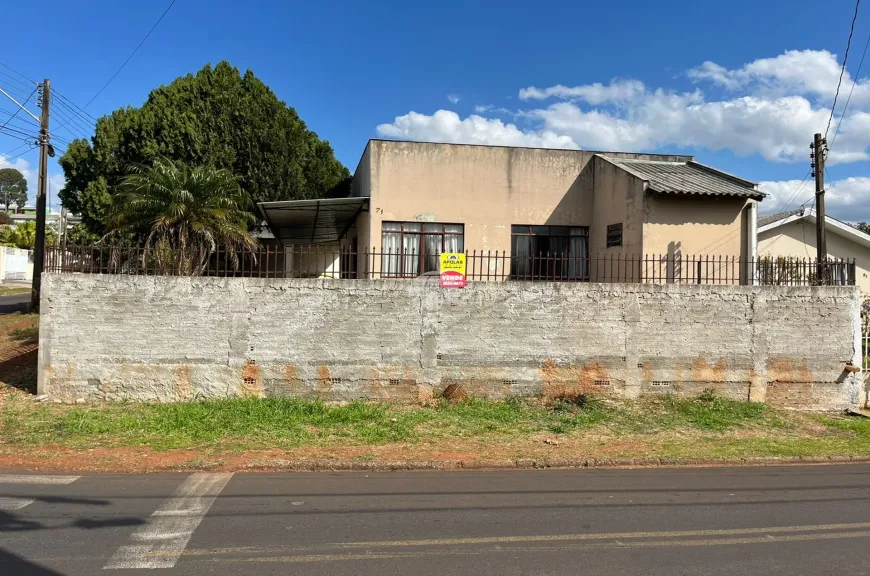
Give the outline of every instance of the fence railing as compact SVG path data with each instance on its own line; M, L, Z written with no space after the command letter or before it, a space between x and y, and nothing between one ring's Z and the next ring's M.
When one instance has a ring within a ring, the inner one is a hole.
M511 254L506 251L470 250L466 252L466 276L469 281L504 281L508 280L574 282L780 285L855 285L855 261L832 259L817 261L813 259L761 257L752 261L733 256L670 254L629 255L611 254L588 256L565 253ZM438 276L439 254L421 254L414 251L340 248L313 244L309 246L263 246L249 251L229 252L220 249L208 255L156 254L139 247L97 246L51 246L46 249L45 272L148 275L189 275L219 277L371 279L412 279Z

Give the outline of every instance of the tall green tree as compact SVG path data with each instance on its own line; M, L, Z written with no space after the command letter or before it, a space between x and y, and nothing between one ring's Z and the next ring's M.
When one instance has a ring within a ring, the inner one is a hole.
M126 107L98 120L92 141L78 140L71 143L59 161L67 182L59 195L65 207L82 216L83 223L91 232L103 234L107 229L107 219L128 165L151 165L158 157L191 165L228 169L252 202L323 197L332 189L346 182L349 172L334 156L331 146L306 127L294 109L279 100L273 92L249 70L243 74L225 61L212 68L208 65L194 75L186 76L153 90L141 108Z
M18 207L23 207L27 201L27 183L21 172L13 168L0 169L0 200L7 212L11 204L15 204Z
M141 238L144 244L143 256L158 267L180 274L196 274L200 272L212 254L219 248L227 251L236 264L236 253L253 247L257 242L247 228L256 221L249 210L250 200L229 171L212 167L193 168L167 159L157 159L151 167L133 166L128 168L129 174L121 183L112 209L108 215L109 235L121 238Z

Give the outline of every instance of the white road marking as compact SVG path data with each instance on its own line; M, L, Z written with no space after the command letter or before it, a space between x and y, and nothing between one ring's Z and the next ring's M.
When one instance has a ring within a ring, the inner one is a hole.
M9 474L0 474L0 484L24 484L47 485L66 485L74 482L80 478L80 476L43 475Z
M32 499L7 497L0 497L0 511L10 511L19 510L31 504L36 500Z
M176 490L151 516L149 522L138 529L131 537L131 542L118 549L103 569L150 569L173 568L186 547L191 537L215 500L232 476L232 473L193 473Z

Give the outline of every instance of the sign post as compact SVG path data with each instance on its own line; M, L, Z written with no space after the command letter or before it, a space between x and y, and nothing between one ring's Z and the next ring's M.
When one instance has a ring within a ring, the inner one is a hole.
M462 288L466 287L466 255L463 253L445 253L440 254L440 284L441 288Z

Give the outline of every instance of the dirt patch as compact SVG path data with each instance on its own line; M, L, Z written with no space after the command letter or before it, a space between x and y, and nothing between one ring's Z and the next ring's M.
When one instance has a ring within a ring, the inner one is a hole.
M13 389L23 390L32 394L36 394L36 387L38 356L38 344L35 337L38 329L38 317L34 315L10 314L0 316L0 395Z

